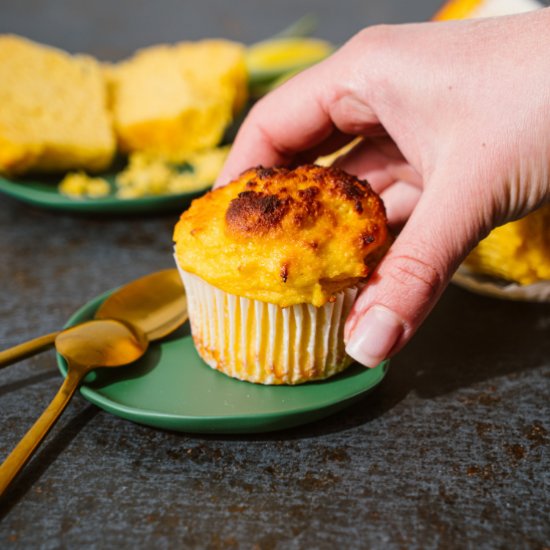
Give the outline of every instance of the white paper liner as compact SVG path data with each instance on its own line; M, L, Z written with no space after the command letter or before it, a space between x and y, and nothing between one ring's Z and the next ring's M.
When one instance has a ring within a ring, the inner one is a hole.
M466 266L461 265L451 280L458 285L466 289L476 293L503 299L518 301L541 302L550 302L550 281L542 281L528 285L520 285L516 283L508 283L502 280L486 275L475 273Z
M270 384L295 384L329 377L343 370L351 363L351 359L346 355L343 334L344 323L360 290L356 287L337 293L335 301L318 308L308 304L301 304L284 308L275 305L230 294L216 288L197 276L182 270L178 266L186 291L191 329L197 351L208 365L233 377L257 383Z

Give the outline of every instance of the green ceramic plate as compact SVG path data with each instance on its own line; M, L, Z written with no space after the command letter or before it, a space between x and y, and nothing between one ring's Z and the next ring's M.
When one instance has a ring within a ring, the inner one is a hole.
M85 398L103 409L128 420L165 429L201 433L247 433L272 431L302 424L324 417L351 404L377 385L383 379L388 365L387 361L374 369L366 369L358 365L353 365L343 373L325 381L295 386L264 386L235 380L210 368L200 358L196 352L187 325L171 337L159 343L152 344L144 357L133 365L116 369L100 369L89 376L80 391ZM85 305L68 320L67 327L92 318L96 310L109 293L106 293ZM66 362L58 355L58 364L62 374L66 374Z
M145 197L133 199L120 199L113 195L95 199L90 198L82 199L72 199L59 193L57 189L60 178L48 177L44 176L37 179L30 177L19 179L7 179L0 176L0 192L32 205L49 209L87 213L108 213L117 214L172 211L177 212L182 210L192 199L201 195L205 190L195 192ZM112 176L105 175L107 180Z

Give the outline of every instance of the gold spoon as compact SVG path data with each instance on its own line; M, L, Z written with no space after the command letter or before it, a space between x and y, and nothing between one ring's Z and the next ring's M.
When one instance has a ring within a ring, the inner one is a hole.
M59 334L55 340L57 352L64 357L67 363L67 375L60 389L50 404L0 467L0 496L2 496L9 485L29 459L60 416L83 379L92 370L99 367L118 367L134 362L144 354L148 346L148 339L142 330L115 320L92 320L65 330Z
M95 319L116 319L125 321L141 329L150 341L160 339L175 330L187 320L187 305L183 285L176 269L169 269L150 274L125 285L110 295L103 303L94 315ZM17 361L35 354L53 345L60 330L34 339L0 352L0 368L7 366Z

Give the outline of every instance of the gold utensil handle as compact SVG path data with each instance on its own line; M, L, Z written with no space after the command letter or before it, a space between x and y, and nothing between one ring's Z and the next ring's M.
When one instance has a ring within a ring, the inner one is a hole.
M36 354L54 345L55 339L60 332L53 332L18 345L3 351L0 351L0 368L2 368L18 361Z
M66 407L78 386L83 376L80 372L72 372L70 370L60 389L50 404L31 428L25 435L13 450L0 467L0 498L7 488L30 458L36 449L48 433Z

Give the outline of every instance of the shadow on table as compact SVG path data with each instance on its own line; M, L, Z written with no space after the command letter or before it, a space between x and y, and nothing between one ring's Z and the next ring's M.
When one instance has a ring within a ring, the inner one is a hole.
M0 500L0 522L27 493L50 466L82 430L100 411L95 406L89 405L75 416L50 438L46 441L44 445L24 468Z
M59 376L57 369L50 369L50 370L33 375L22 379L0 384L0 397L27 387L32 385L41 383Z
M252 435L192 435L166 431L170 437L209 440L287 440L316 437L345 430L365 424L387 413L413 391L423 398L429 399L486 381L537 367L550 355L550 307L546 304L532 304L501 301L474 295L455 287L451 287L412 342L392 360L388 374L379 387L352 406L321 421L282 431ZM54 436L28 465L0 503L0 520L10 511L77 435L100 411L90 406L75 417Z
M367 423L383 415L401 402L412 391L422 398L430 399L487 381L540 366L550 355L550 305L507 301L476 295L452 285L410 344L391 361L389 372L380 386L354 405L324 420L302 427L293 428L285 431L247 436L204 436L209 439L249 439L254 440L293 439L316 436L340 431Z

